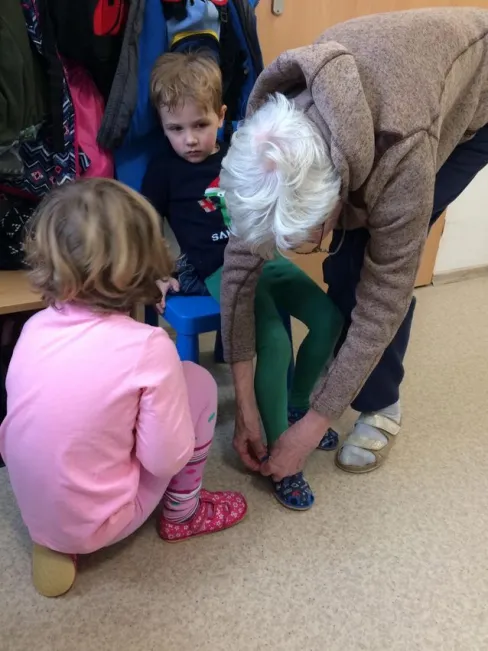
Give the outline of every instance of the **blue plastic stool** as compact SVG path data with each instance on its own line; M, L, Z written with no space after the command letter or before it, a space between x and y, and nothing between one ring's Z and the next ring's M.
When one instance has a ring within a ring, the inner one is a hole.
M176 332L176 345L181 361L188 361L199 362L199 334L217 331L215 354L216 362L223 362L222 346L220 336L220 306L211 296L167 296L164 318ZM157 325L157 315L152 307L146 307L146 323Z
M220 329L220 306L211 296L168 296L166 300L166 307L163 319L176 331L176 347L181 360L199 363L199 334L216 331L215 356L215 362L220 363L224 362ZM147 324L158 326L158 317L153 307L146 307L145 318ZM289 315L282 315L283 322L292 343L291 321ZM288 383L291 387L294 369L293 356L288 373Z

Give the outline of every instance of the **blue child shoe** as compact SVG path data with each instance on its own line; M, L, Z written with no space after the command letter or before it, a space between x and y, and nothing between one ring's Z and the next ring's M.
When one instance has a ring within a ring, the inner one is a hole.
M314 496L309 484L303 476L302 471L296 474L285 478L279 482L273 482L274 488L274 495L279 502L285 507L293 510L304 511L310 509L314 503Z
M319 443L317 449L325 451L330 451L334 450L338 447L339 437L337 432L330 427Z

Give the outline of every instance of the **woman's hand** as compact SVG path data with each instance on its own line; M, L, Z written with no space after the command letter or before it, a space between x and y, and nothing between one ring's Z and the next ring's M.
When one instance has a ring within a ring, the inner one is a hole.
M273 480L278 481L302 471L308 457L317 446L324 434L330 426L330 419L310 409L304 418L294 424L285 432L281 436L273 447L269 459L262 464L260 470L264 476L272 476Z
M233 446L245 466L252 471L259 471L260 469L262 460L267 456L267 450L262 439L260 419L257 409L249 409L245 418L238 408L236 419Z
M161 299L155 306L157 313L163 316L165 308L167 291L171 290L173 292L178 292L180 288L178 281L172 277L166 280L159 280L155 282L161 292Z
M256 472L260 470L262 460L267 457L267 450L263 442L261 432L261 422L254 392L253 379L254 374L252 359L231 364L236 396L236 413L235 430L233 444L234 448L247 468Z

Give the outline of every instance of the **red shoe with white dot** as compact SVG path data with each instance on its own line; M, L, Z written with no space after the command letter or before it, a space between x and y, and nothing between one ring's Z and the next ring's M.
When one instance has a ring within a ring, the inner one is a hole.
M162 517L160 523L160 537L167 542L179 542L197 536L215 533L231 527L241 522L247 513L247 503L243 495L237 492L212 492L202 489L200 496L200 503L197 510L192 518L181 523L173 523Z

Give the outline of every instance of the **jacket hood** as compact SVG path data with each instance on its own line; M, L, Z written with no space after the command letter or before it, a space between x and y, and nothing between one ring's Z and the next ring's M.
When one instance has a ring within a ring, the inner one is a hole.
M284 52L261 73L250 97L248 107L248 116L257 110L266 100L270 94L282 93L290 98L298 96L297 102L318 127L329 147L332 161L342 179L341 197L345 199L349 193L355 191L363 185L372 169L375 155L375 140L373 116L367 100L355 59L349 51L337 42L329 41Z

